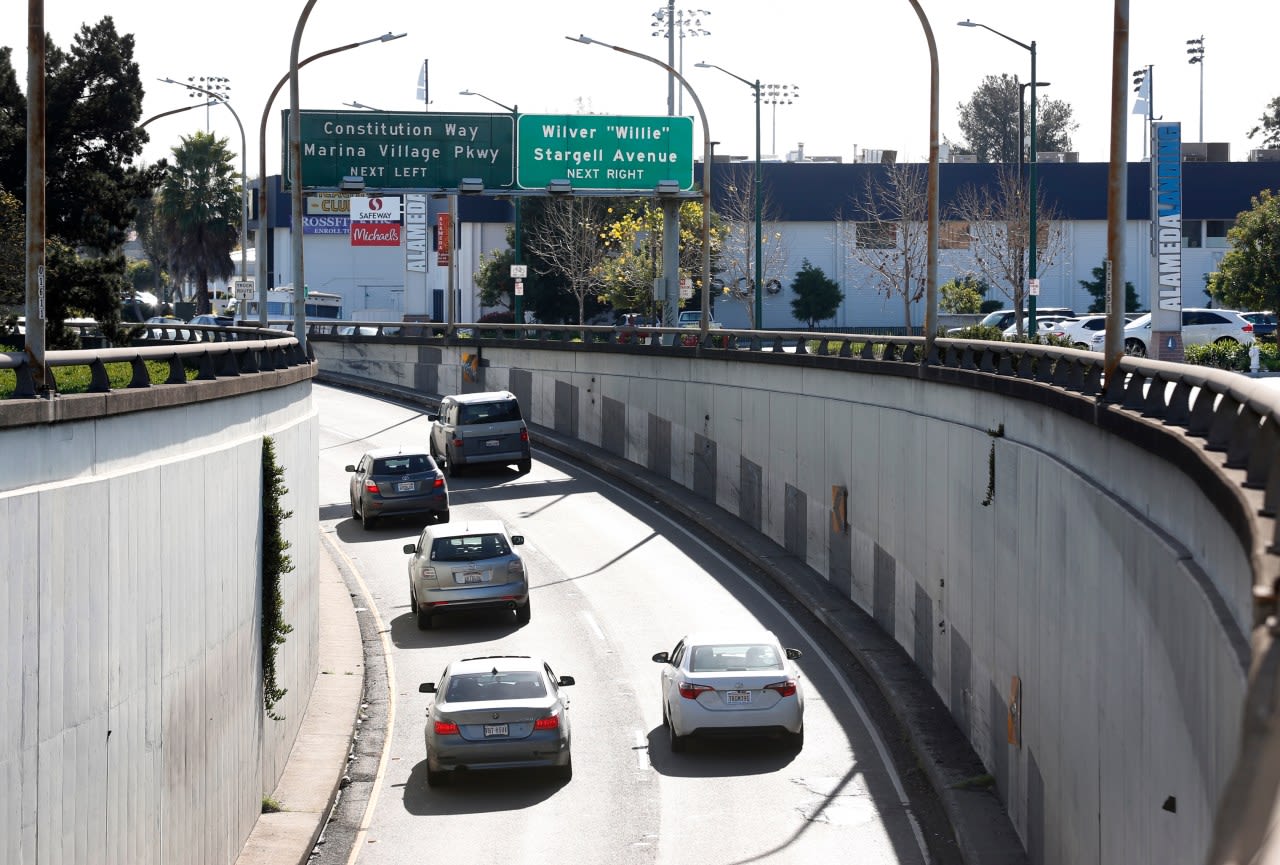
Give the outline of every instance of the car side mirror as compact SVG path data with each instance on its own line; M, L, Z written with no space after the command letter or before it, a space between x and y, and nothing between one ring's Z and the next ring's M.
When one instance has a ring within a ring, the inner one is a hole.
M559 677L558 685L562 687L565 686L570 686L575 684L575 679L571 676L563 675Z
M802 653L800 650L793 648L786 648L785 651L786 657L790 660L796 660L802 657Z
M669 663L669 654L666 650L656 653L652 657L652 661L660 663Z
M350 464L345 467L345 471L348 472L354 472L357 470L356 469L355 465L350 465Z
M404 553L412 555L417 553L417 545L412 543L403 546L403 551Z
M426 418L428 421L435 422L439 420L439 414L427 413Z
M525 540L523 535L511 535L511 541L513 545L520 545L524 544Z
M429 682L420 684L419 689L419 693L435 693L437 692L435 683Z

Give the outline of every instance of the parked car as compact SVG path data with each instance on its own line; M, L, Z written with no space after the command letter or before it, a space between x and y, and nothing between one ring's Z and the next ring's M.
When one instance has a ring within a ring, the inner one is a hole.
M208 327L231 328L237 324L232 316L211 314L201 314L194 316L188 324L195 325L200 325ZM239 335L232 330L225 333L203 331L196 331L203 340L215 341L219 340L226 341L233 341L238 339Z
M1197 308L1183 308L1181 333L1184 346L1212 344L1227 345L1237 344L1248 345L1254 342L1253 325L1244 319L1239 312L1230 310ZM1147 356L1152 338L1152 320L1149 312L1131 321L1124 329L1123 340L1124 351L1128 354L1143 357ZM1103 352L1105 332L1099 331L1092 339L1090 349Z
M802 748L804 733L804 698L801 675L793 662L802 655L798 649L784 648L772 632L751 630L738 632L694 633L681 638L670 652L660 651L651 658L662 665L661 676L662 717L672 752L684 751L689 737L725 734L782 736L796 749Z
M1253 325L1253 332L1256 340L1274 342L1276 338L1277 318L1275 313L1270 311L1252 311L1240 313L1242 317Z
M974 325L947 329L947 335L953 336L975 326L996 327L1003 331L1016 323L1018 311L1010 308L992 311L988 313ZM1037 307L1037 322L1042 317L1073 317L1076 313L1069 307ZM1023 318L1028 318L1025 309L1022 314Z
M144 323L139 333L135 336L135 340L160 340L190 342L200 341L200 333L189 328L175 327L187 324L182 319L172 316L159 315L148 318Z
M1094 335L1105 330L1106 322L1106 315L1101 313L1095 313L1062 320L1060 324L1063 338L1070 341L1074 348L1087 350Z
M522 557L513 549L525 542L522 535L511 535L500 520L482 520L426 527L416 543L404 545L403 551L410 556L408 562L411 608L414 612L419 629L431 629L436 613L482 609L514 610L518 624L527 624L532 617L527 578Z
M345 466L351 475L349 489L352 517L360 519L364 528L369 529L383 517L427 514L435 522L448 522L450 518L449 495L444 475L428 453L388 449L380 449L365 453L357 464Z
M448 396L441 400L438 412L427 416L431 423L429 434L429 451L451 476L462 474L465 469L482 464L515 464L522 475L531 470L531 449L528 431L517 398L509 391L495 391Z
M1038 316L1036 334L1040 337L1055 337L1060 338L1066 335L1062 324L1069 319L1048 316L1044 317ZM1012 325L1003 330L1003 339L1008 340L1017 339L1017 325ZM1024 336L1031 336L1029 319L1025 319L1022 324Z
M568 712L570 701L563 689L576 683L572 676L556 675L545 660L525 655L497 655L461 659L447 665L438 683L421 683L418 691L436 696L428 710L424 734L427 763L426 779L429 786L444 785L457 771L544 767L549 768L564 782L572 778L571 736Z

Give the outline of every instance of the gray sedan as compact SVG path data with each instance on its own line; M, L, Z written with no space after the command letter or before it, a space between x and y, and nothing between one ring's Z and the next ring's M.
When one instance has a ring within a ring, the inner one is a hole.
M430 682L421 684L418 691L437 695L427 714L425 733L428 786L439 786L458 771L536 767L551 768L562 781L572 778L571 741L568 714L569 700L561 689L574 684L573 676L557 676L546 662L529 656L500 655L469 658L455 661L446 668L438 685Z

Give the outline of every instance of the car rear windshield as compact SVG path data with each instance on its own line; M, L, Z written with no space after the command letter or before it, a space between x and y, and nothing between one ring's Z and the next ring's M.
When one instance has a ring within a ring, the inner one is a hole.
M747 670L779 670L783 668L782 661L775 647L767 644L733 644L731 645L720 645L698 646L693 649L690 665L691 672L742 671Z
M426 455L399 455L394 457L376 458L373 462L373 475L401 475L426 472L430 470L430 461Z
M480 403L460 406L459 423L463 425L483 424L522 420L517 401L511 400L503 400L489 403Z
M504 536L497 534L479 534L475 535L436 538L433 542L431 552L431 559L435 561L466 561L510 555L511 549Z
M500 673L463 674L451 677L444 697L447 702L465 702L545 698L547 691L541 675L535 671L508 671Z

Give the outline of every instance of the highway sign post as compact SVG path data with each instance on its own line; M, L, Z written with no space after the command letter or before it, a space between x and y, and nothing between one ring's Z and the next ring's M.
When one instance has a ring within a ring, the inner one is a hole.
M340 188L345 178L362 177L368 190L390 190L455 189L463 178L479 178L487 189L512 188L515 177L515 140L514 117L510 114L451 114L350 111L303 111L299 111L302 186L309 188ZM285 183L292 173L287 146L283 156ZM288 111L283 114L287 130Z
M520 115L519 120L519 140L517 162L518 186L529 189L544 188L553 180L568 179L575 189L623 190L654 190L660 181L675 181L681 191L693 188L693 122L689 117L628 117L593 115Z

